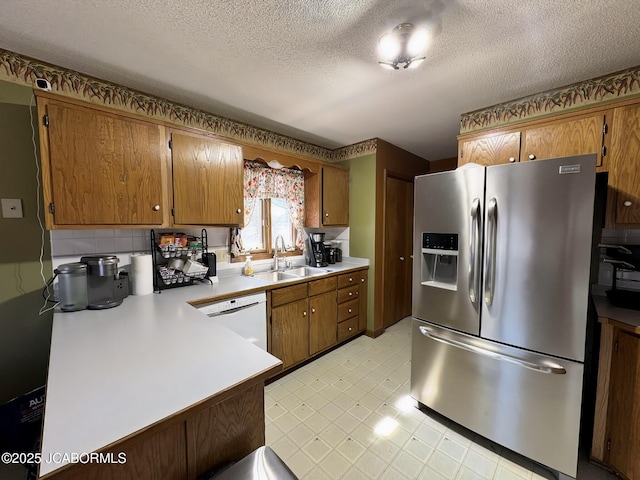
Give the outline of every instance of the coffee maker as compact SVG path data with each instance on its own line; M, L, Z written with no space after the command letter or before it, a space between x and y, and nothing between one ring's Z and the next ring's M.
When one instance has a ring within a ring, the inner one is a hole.
M308 260L311 267L324 267L328 266L328 257L324 242L325 233L311 233L308 238L309 245Z
M120 305L125 297L129 296L129 282L126 272L119 272L118 269L119 258L113 255L102 255L98 256L85 256L81 258L81 262L86 264L88 269L87 282L88 303L87 309L104 309L114 307Z

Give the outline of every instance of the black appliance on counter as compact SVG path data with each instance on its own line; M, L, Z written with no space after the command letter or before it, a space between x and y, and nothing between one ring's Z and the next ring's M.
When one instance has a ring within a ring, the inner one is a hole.
M87 278L88 309L102 309L111 308L120 305L124 299L129 295L129 280L126 272L119 272L118 269L119 258L113 255L100 255L98 256L85 256L81 258L81 262L87 264L88 271Z
M604 249L605 255L604 262L613 265L612 289L605 291L610 303L615 306L629 309L640 310L640 290L629 290L618 287L618 271L629 272L640 270L640 245L617 245L601 244L597 247Z
M324 243L325 233L310 233L308 239L309 246L308 259L309 265L313 267L324 267L328 266L328 253Z

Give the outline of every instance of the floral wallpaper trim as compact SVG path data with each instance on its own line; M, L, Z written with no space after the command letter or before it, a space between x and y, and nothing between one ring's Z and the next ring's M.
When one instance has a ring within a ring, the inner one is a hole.
M330 162L334 152L329 149L297 140L293 138L175 103L119 85L91 77L81 73L46 63L0 48L0 79L34 88L36 78L46 78L51 84L52 92L74 98L136 114L140 114L177 124L207 130L225 137L249 143L276 148L280 150Z
M486 129L552 114L562 112L636 96L640 96L640 66L622 71L530 96L461 115L460 133L464 134L479 130Z
M371 154L376 153L377 149L377 138L373 138L358 143L333 150L331 157L330 162L336 162Z

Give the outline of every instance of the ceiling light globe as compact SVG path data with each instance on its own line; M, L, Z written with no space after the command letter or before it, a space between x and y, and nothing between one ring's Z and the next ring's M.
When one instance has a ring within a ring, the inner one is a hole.
M429 31L425 28L419 27L421 28L416 28L410 37L407 46L407 54L411 57L417 56L425 50L429 42Z
M395 35L393 35L390 33L386 33L378 40L378 52L381 57L387 60L393 61L397 57L400 52L401 47Z

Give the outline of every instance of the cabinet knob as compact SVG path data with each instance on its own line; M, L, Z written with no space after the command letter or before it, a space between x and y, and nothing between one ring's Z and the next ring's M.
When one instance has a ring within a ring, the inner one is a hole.
M352 296L353 294L353 292L349 292L349 296Z
M400 261L404 261L404 257L402 255L400 258Z
M316 309L315 311L315 308L312 308L311 311L312 314L315 313Z
M352 313L352 309L348 309L348 313Z
M353 279L351 276L349 279L349 282L352 282L353 280Z
M307 316L307 312L305 310L303 313L303 316Z
M622 204L626 207L630 207L632 204L632 202L628 200L626 201Z
M533 154L531 154L527 157L531 160L533 160L537 157Z
M365 281L365 280L363 277L361 280L361 283L364 283Z
M514 163L515 161L515 157L510 157L509 160L510 163Z
M238 214L240 214L242 210L239 208L236 210L237 215Z
M352 331L352 327L349 327L348 331L351 332Z
M154 205L153 208L154 211L159 211L160 209L160 205Z
M325 213L325 217L329 217L329 214L327 213Z

